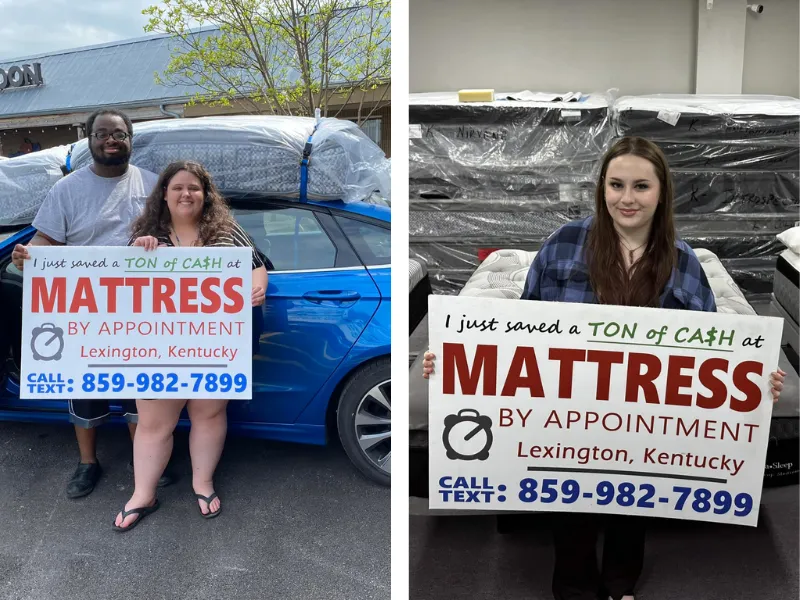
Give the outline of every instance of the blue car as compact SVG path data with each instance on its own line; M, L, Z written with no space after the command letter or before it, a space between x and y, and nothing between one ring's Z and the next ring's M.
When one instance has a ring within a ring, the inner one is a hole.
M267 439L324 445L336 434L356 468L373 482L389 486L391 467L390 288L390 209L365 203L283 201L255 194L226 194L236 218L268 260L269 280L265 305L254 310L253 369L253 400L230 402L228 409L229 431ZM39 422L68 422L67 401L20 400L18 383L21 327L21 276L9 261L14 244L27 242L36 231L30 226L0 242L0 364L3 368L3 383L0 392L0 420ZM112 421L124 424L119 405ZM178 427L186 428L189 424L184 415Z

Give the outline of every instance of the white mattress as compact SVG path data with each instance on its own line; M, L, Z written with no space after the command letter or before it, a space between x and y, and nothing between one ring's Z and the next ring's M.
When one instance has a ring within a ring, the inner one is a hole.
M496 100L492 102L459 102L458 92L432 92L428 93L417 93L409 95L409 105L434 105L453 106L457 105L475 107L485 106L502 107L528 107L554 109L565 109L572 110L605 108L609 106L608 100L605 96L597 94L588 95L581 102L556 102L504 100ZM496 98L514 96L514 93L495 93Z
M529 268L536 253L522 250L505 249L496 251L489 255L472 275L459 294L464 296L519 299L522 293ZM746 300L742 292L714 254L704 249L695 249L696 254L707 276L717 304L717 312L735 314L756 315L755 311Z
M800 321L800 291L794 281L791 274L785 274L782 265L782 260L788 264L790 269L794 269L795 273L800 273L800 255L789 249L787 249L781 253L775 268L773 279L773 297L779 303L789 316L789 320L793 322L795 329ZM797 345L796 341L793 346Z
M409 292L411 292L424 278L427 274L427 266L423 263L413 259L409 259Z
M614 104L615 111L635 110L648 111L671 110L683 113L701 113L710 115L731 114L761 114L781 116L800 115L800 100L791 97L760 95L684 95L657 94L651 95L621 97Z
M791 249L787 249L779 255L785 260L791 264L796 271L800 272L800 256Z

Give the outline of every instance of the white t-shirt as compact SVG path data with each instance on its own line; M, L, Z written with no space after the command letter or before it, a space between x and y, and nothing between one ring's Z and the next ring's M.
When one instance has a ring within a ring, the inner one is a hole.
M58 242L71 246L126 246L130 238L130 227L135 219L142 213L146 199L156 185L158 178L156 174L130 165L124 175L114 178L100 177L93 172L90 166L84 167L70 174L56 183L47 195L32 224L34 228Z

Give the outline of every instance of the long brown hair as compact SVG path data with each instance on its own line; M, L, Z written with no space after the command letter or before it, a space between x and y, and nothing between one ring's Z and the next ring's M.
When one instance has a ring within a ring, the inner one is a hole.
M586 251L590 282L599 302L605 304L636 306L658 306L660 295L671 275L677 260L673 211L673 183L666 158L658 146L648 140L637 137L626 137L617 141L604 156L595 195L595 215L588 237ZM645 159L652 163L660 184L659 202L653 217L649 238L642 256L627 274L620 246L620 239L606 205L605 192L605 180L609 162L622 155L634 155Z
M199 179L203 189L204 201L199 226L198 243L203 246L211 245L219 238L229 233L232 227L233 219L227 203L215 186L208 171L199 163L192 161L177 161L168 165L161 174L155 187L147 200L142 214L133 222L132 231L134 237L150 235L156 237L169 236L171 228L171 216L166 200L166 190L173 177L181 171L186 171Z

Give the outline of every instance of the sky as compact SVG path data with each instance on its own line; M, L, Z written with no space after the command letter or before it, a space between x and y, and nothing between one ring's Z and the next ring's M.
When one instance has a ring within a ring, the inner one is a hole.
M160 0L0 0L0 61L72 48L149 35L143 29L149 17L140 13L143 9L154 4L160 4Z

